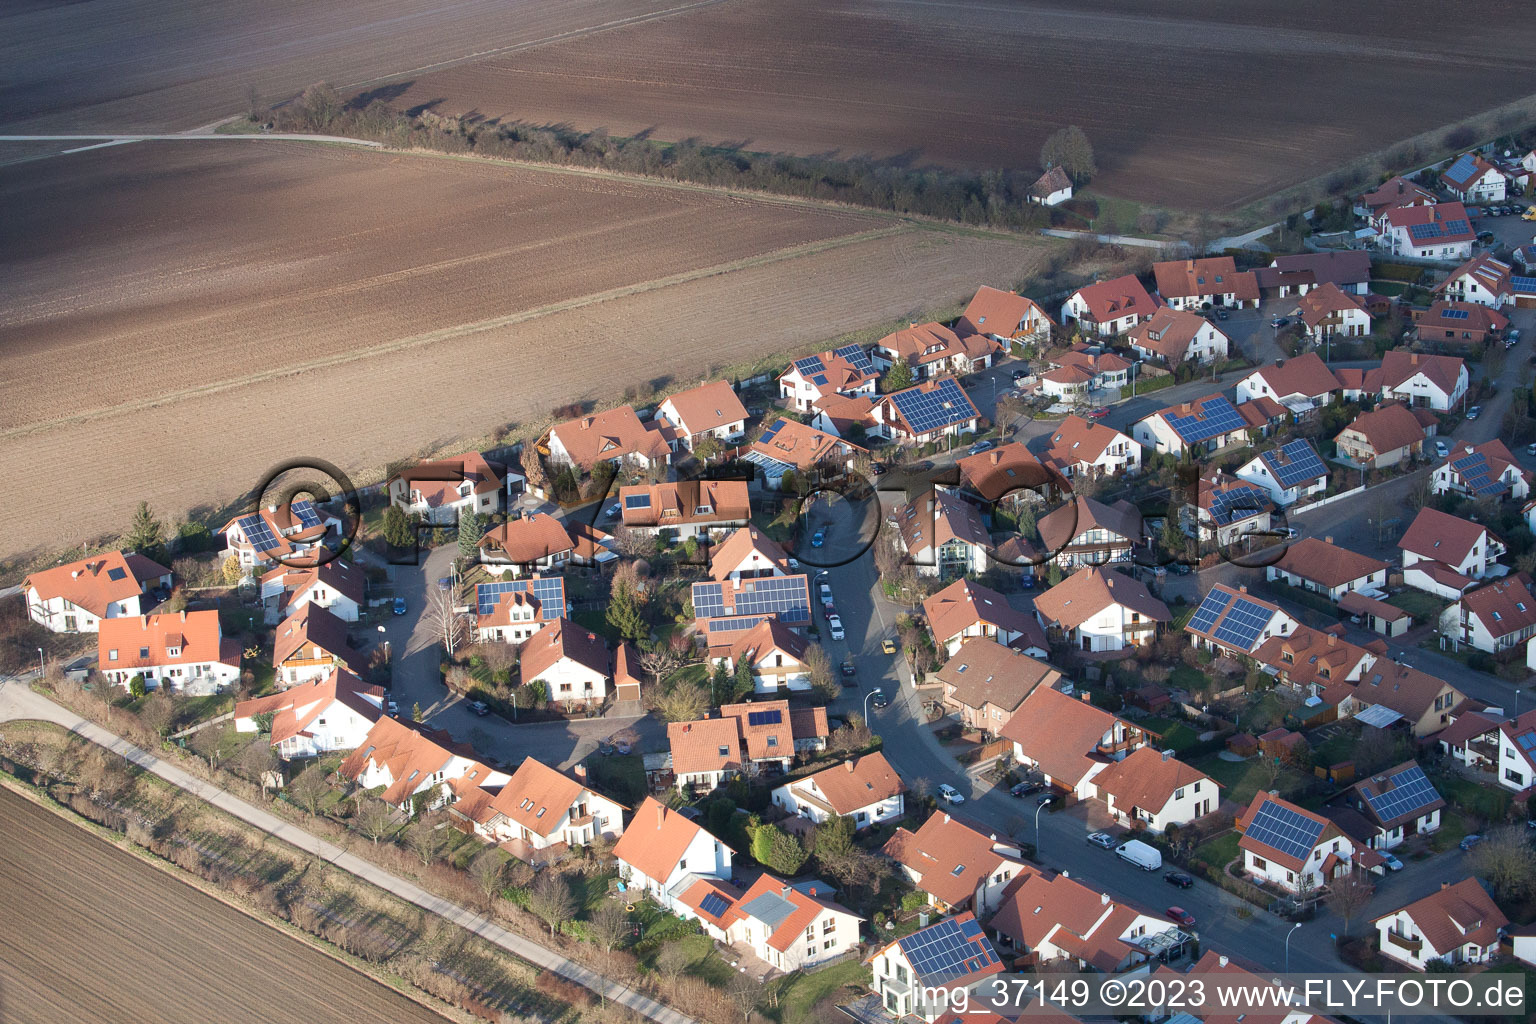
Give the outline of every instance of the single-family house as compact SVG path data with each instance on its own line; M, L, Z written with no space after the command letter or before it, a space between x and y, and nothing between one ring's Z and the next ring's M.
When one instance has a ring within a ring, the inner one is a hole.
M867 450L835 435L788 418L780 418L769 425L758 439L749 446L742 459L755 466L765 485L772 489L781 489L788 474L807 479L823 474L835 477L843 475L851 466L856 455Z
M23 580L21 586L29 617L50 631L58 633L97 632L102 619L141 616L158 604L154 591L168 592L172 582L172 571L146 557L132 552L110 551L81 560L30 573Z
M276 504L237 515L229 520L221 530L229 553L235 555L241 568L249 573L256 568L280 563L291 566L318 564L328 558L327 543L341 528L341 519L321 511L310 499L299 499L283 504Z
M797 691L810 691L812 683L807 658L809 642L805 636L795 632L774 619L767 618L739 635L728 649L712 648L708 656L711 663L724 665L727 671L734 674L742 663L749 665L755 694L779 694Z
M737 894L711 879L696 881L679 896L679 911L686 917L696 917L712 937L736 947L745 947L772 968L786 972L809 969L841 956L858 945L861 917L831 899L834 887L816 879L790 883L765 871L745 893ZM700 896L697 910L691 905L693 896Z
M1422 407L1442 412L1452 409L1467 394L1469 377L1464 361L1458 357L1417 353L1394 349L1384 354L1380 370L1380 398L1400 400L1414 408Z
M1513 272L1511 265L1493 257L1491 253L1480 253L1456 268L1435 289L1436 293L1451 302L1479 304L1495 309L1514 304L1514 295L1512 282Z
M1502 441L1497 438L1476 446L1459 443L1443 463L1436 467L1432 475L1432 486L1434 494L1453 493L1473 499L1489 496L1506 497L1524 501L1531 493L1531 473L1523 468Z
M876 751L832 766L814 774L775 788L771 796L772 802L787 812L818 824L835 817L851 818L856 829L904 817L906 786L881 752Z
M418 516L423 523L445 526L457 523L461 515L471 512L483 517L499 511L524 484L525 478L521 474L510 472L505 464L491 460L480 452L471 452L459 457L420 463L391 475L385 484L390 502L408 515Z
M1383 600L1365 595L1357 590L1342 594L1338 601L1338 607L1341 614L1362 625L1389 638L1403 635L1412 625L1412 617L1408 612Z
M1063 305L1061 311L1061 321L1076 320L1084 335L1115 336L1126 332L1154 314L1159 305L1135 275L1121 277L1084 286L1071 294Z
M576 544L562 523L546 513L540 512L510 521L486 531L478 542L479 559L489 573L519 576L536 572L545 573L560 569L574 558Z
M744 578L736 577L722 581L710 580L693 583L691 593L696 623L708 649L728 647L762 620L772 618L796 632L804 631L811 623L811 601L808 577L803 574L785 576Z
M1253 426L1224 395L1216 394L1160 410L1135 423L1131 435L1142 446L1164 454L1183 455L1187 449L1200 454L1210 454L1230 445L1247 443Z
M1426 506L1421 509L1397 545L1401 551L1405 584L1424 590L1449 600L1456 600L1478 580L1490 575L1507 549L1503 541L1481 525Z
M959 579L923 601L924 616L937 648L947 657L953 656L963 641L976 637L985 637L1040 658L1048 657L1049 645L1043 629L1030 614L1014 609L1002 594L967 579Z
M1073 188L1071 179L1061 167L1055 166L1048 170L1029 187L1028 196L1030 202L1049 207L1061 204L1072 198Z
M1215 810L1220 803L1219 784L1200 771L1178 760L1172 751L1159 751L1148 745L1134 750L1122 760L1112 763L1092 777L1091 784L1097 797L1105 802L1108 811L1122 826L1147 828L1151 832L1164 833L1170 825L1182 827Z
M943 488L934 488L905 504L896 507L893 512L899 543L921 575L936 576L944 580L985 572L989 568L990 534L983 523L978 509L956 493Z
M1013 879L1034 871L1025 865L1020 848L1012 838L993 829L950 812L933 813L916 832L899 827L881 851L899 867L903 875L928 897L931 904L943 911L968 910L984 914L998 906L1004 890Z
M792 409L809 412L820 399L836 396L873 396L881 373L862 346L852 344L838 349L796 359L779 378L779 397L787 402Z
M1016 293L982 285L954 325L954 332L962 337L974 334L984 335L1002 343L1016 341L1022 344L1048 345L1050 341L1053 323L1044 310L1032 300Z
M1442 300L1433 303L1426 309L1412 311L1414 328L1419 341L1439 347L1475 351L1485 346L1490 339L1506 330L1509 325L1508 317L1492 308L1472 302Z
M1125 434L1106 424L1071 415L1060 423L1050 437L1046 459L1066 478L1096 479L1100 477L1138 472L1141 466L1141 445Z
M746 526L751 516L749 489L746 481L737 479L692 479L620 487L619 498L624 527L646 536L664 535L678 540Z
M875 366L886 371L898 361L905 361L918 381L932 380L951 374L965 375L991 366L993 358L1001 351L1001 345L986 334L969 334L962 337L950 328L935 322L912 324L877 341L870 352Z
M1358 682L1378 659L1373 653L1340 637L1341 628L1335 627L1328 631L1311 629L1303 626L1269 638L1252 651L1252 660L1273 675L1277 683L1304 697L1319 697L1331 700L1339 717L1348 717L1357 711L1348 684Z
M937 441L948 436L974 432L980 419L980 414L956 378L948 376L929 379L912 387L882 395L870 410L871 434L906 444L922 444Z
M1258 486L1266 491L1271 502L1280 507L1287 507L1301 500L1325 493L1327 486L1328 470L1311 442L1304 438L1298 438L1278 447L1264 451L1238 468L1234 475L1239 479Z
M1350 696L1356 716L1378 707L1394 712L1404 723L1415 738L1421 739L1438 732L1450 723L1458 706L1465 700L1465 695L1448 681L1407 665L1380 658L1374 660L1353 685ZM1383 712L1382 718L1391 718Z
M1249 594L1246 585L1234 588L1224 584L1215 584L1205 595L1195 614L1185 626L1193 646L1240 660L1245 659L1271 638L1288 636L1298 628L1298 622L1275 605Z
M1261 367L1239 380L1235 387L1235 401L1241 404L1263 396L1273 399L1295 414L1303 414L1331 403L1342 389L1341 382L1315 352L1308 353ZM1310 294L1327 294L1332 285Z
M1533 589L1531 578L1524 572L1518 572L1466 591L1442 615L1442 632L1451 634L1454 641L1490 653L1498 653L1526 643L1536 632L1536 593ZM1444 627L1448 621L1455 621L1454 632Z
M788 557L779 544L755 526L750 524L731 533L728 537L711 547L709 551L709 576L717 582L764 577L787 576L789 571Z
M524 644L519 659L520 682L525 686L539 680L546 684L548 700L569 708L577 704L593 707L603 705L613 678L613 657L603 638L568 619L561 618L537 630Z
M932 993L941 988L949 992L970 991L1005 969L972 912L966 912L929 925L879 948L865 962L872 965L872 990L885 1011L897 1020L912 1014L931 1024L951 1010L953 998L933 999Z
M1426 424L1412 409L1399 402L1391 402L1357 416L1334 440L1338 454L1361 467L1384 468L1411 461L1421 455L1426 435ZM1432 423L1434 414L1426 414Z
M731 880L734 851L686 816L651 797L647 797L624 829L613 851L621 878L628 888L649 895L663 910L676 911L680 895L701 879Z
M1153 272L1158 295L1167 306L1180 310L1193 310L1211 306L1223 306L1235 308L1257 308L1260 300L1259 286L1252 271L1237 271L1234 259L1228 255L1153 263Z
M1372 271L1370 254L1359 249L1333 252L1309 253L1276 257L1269 267L1256 270L1255 274L1262 294L1283 298L1293 295L1301 296L1325 283L1332 283L1346 293L1361 296L1368 294Z
M1344 802L1365 817L1372 829L1368 846L1379 851L1394 849L1410 837L1438 831L1445 802L1418 763L1411 760L1357 781L1346 793Z
M504 785L511 777L478 761L471 749L455 742L450 733L385 716L376 719L364 740L341 763L336 771L365 791L379 789L378 798L393 807L409 811L418 802L427 810L451 803L455 796L454 782L469 787L497 788Z
M1536 711L1529 711L1512 720L1497 720L1492 738L1497 747L1496 764L1492 766L1499 784L1506 789L1522 792L1536 784ZM1485 751L1464 751L1464 756L1457 759L1475 766L1478 759L1474 752L1483 758L1488 757ZM1475 747L1490 738L1479 724L1471 731L1475 733L1471 738ZM1479 716L1479 720L1492 717L1490 714ZM1468 716L1458 716L1458 723Z
M1330 282L1311 290L1299 298L1296 313L1302 323L1306 337L1315 345L1332 338L1363 337L1371 332L1370 313L1360 298L1344 292Z
M1155 311L1149 319L1130 329L1125 335L1125 340L1142 359L1174 367L1188 361L1206 364L1226 360L1232 347L1228 335L1207 318L1185 310L1163 307Z
M1075 495L1069 502L1040 518L1037 525L1042 545L1047 552L1054 553L1055 563L1064 570L1083 565L1099 565L1130 562L1134 548L1143 541L1144 528L1140 509L1123 498L1109 505L1083 495Z
M730 383L726 381L714 381L668 396L657 408L656 417L663 422L663 430L671 435L667 439L671 449L692 451L701 438L712 437L723 441L744 433L747 412Z
M1384 591L1391 566L1387 563L1334 544L1331 536L1323 539L1308 537L1290 542L1280 558L1266 567L1266 579L1281 580L1289 585L1326 596L1337 603L1346 593L1364 591L1374 595Z
M1190 937L1164 915L1154 915L1116 901L1107 893L1095 891L1064 872L1053 876L1032 873L1009 896L989 925L1048 972L1053 966L1115 974L1132 971L1156 961L1177 959Z
M241 649L237 638L223 636L217 610L183 611L178 613L123 616L98 620L98 670L108 682L129 687L134 677L142 677L147 690L163 686L174 692L205 695L233 684L240 677Z
M1433 192L1400 176L1393 176L1375 189L1360 196L1354 207L1356 214L1367 219L1374 219L1387 209L1398 206L1433 205L1440 200Z
M296 614L305 607L311 605L324 608L345 622L357 622L364 604L366 584L364 574L359 567L346 565L338 559L332 559L317 566L294 568L279 565L260 578L260 595L269 608L269 613L280 619Z
M1238 542L1246 535L1269 533L1273 508L1267 488L1229 475L1218 470L1211 470L1199 479L1195 505L1195 535L1202 546L1224 548Z
M736 775L755 776L788 770L796 755L825 748L829 732L825 708L790 709L787 700L772 700L721 706L719 717L667 725L674 778L679 790L709 792Z
M623 831L624 806L552 767L528 756L495 794L477 786L479 792L463 795L450 809L450 814L472 822L474 832L524 861L535 864L548 864L568 853L574 847L585 847L599 838L618 839Z
M1072 370L1080 371L1089 375L1085 378L1087 391L1122 388L1128 385L1134 363L1114 352L1080 342L1053 359L1052 365L1063 371ZM1052 372L1040 376L1042 393L1059 397L1069 397L1066 393L1054 394L1050 385L1052 380L1068 380L1076 378L1053 378Z
M349 671L336 667L329 675L265 696L236 703L233 714L236 731L240 733L268 732L273 750L282 759L317 756L334 750L352 750L364 742L374 724L383 714L385 692L382 687L368 685Z
M1146 743L1145 733L1135 725L1091 705L1085 691L1081 700L1049 687L1036 687L1001 731L1002 738L1013 741L1015 761L1041 771L1048 785L1071 802L1092 798L1094 775Z
M549 437L549 462L556 467L570 466L588 474L600 463L606 462L618 468L649 469L670 464L671 448L662 429L665 424L655 419L643 424L631 405L622 406L582 416L559 424L552 428Z
M1047 467L1021 443L1010 441L976 454L963 456L956 461L960 489L986 502L1002 502L1006 500L1030 500L1027 490L1046 496L1069 491L1071 486L1060 472Z
M1454 884L1442 882L1440 889L1374 920L1382 954L1411 968L1425 970L1430 962L1436 961L1453 967L1460 964L1488 962L1498 951L1501 933L1509 921L1476 878L1470 877Z
M1151 595L1144 584L1131 576L1092 566L1079 569L1060 583L1039 594L1034 601L1035 612L1051 641L1087 652L1110 652L1154 643L1172 617L1166 604Z
M521 644L545 627L562 619L568 612L564 579L558 576L546 577L535 573L532 577L477 584L474 632L476 642L500 642Z
M942 700L945 706L957 711L966 726L995 736L1019 709L1025 698L1039 686L1054 687L1063 678L1057 669L1016 649L1002 645L991 639L978 638L964 641L935 675L943 688Z
M1238 846L1243 858L1242 870L1257 879L1293 893L1317 893L1337 878L1350 873L1356 853L1352 840L1336 825L1320 815L1261 790L1237 820L1236 826L1241 835Z
M1470 256L1475 238L1469 216L1462 203L1458 201L1425 206L1396 206L1385 209L1373 222L1378 232L1376 245L1391 254L1450 260L1464 260Z
M276 683L281 688L326 677L336 668L340 667L360 676L366 671L366 659L348 643L346 622L324 607L310 604L291 615L278 626L274 641L273 663Z
M1499 203L1505 199L1509 178L1479 153L1471 152L1460 156L1440 173L1440 185L1463 203Z

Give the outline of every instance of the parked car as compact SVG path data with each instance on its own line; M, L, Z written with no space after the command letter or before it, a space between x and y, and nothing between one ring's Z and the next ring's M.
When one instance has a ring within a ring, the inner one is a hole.
M886 468L884 464L879 462L871 462L871 472L877 476L884 474L886 472Z
M1448 457L1450 449L1446 441L1442 440L1437 440L1434 444L1434 450L1437 457L1442 459Z
M403 597L398 597L394 599L392 609L394 615L403 615L407 613L407 603Z
M1115 841L1113 837L1106 833L1100 832L1090 834L1086 837L1086 841L1090 844L1106 850L1112 849L1115 845Z
M833 615L828 618L828 624L832 640L841 641L845 639L845 631L840 619L837 615Z
M1107 417L1109 410L1103 407L1097 407L1090 410L1087 414L1088 418L1095 419L1101 419Z
M946 783L939 786L939 794L941 798L948 803L957 805L965 802L965 797L949 784Z
M985 439L972 444L968 450L970 454L978 454L988 450L995 446L995 442L989 439Z
M874 693L870 699L870 703L873 708L878 710L887 708L889 705L889 700L882 690Z
M399 712L398 706L396 701L392 699L386 700L386 713L391 717L397 717Z
M1403 863L1390 852L1382 852L1382 856L1387 868L1394 872L1402 870L1404 866Z
M1472 849L1483 841L1484 837L1479 834L1470 834L1463 838L1458 847L1463 851L1468 851Z
M934 463L930 460L923 460L910 464L909 468L915 472L922 472L934 469Z
M1466 413L1465 418L1468 421L1476 420L1480 416L1481 410L1480 406L1474 405L1469 408Z
M1536 221L1536 206L1531 206L1526 208L1522 215L1522 219L1528 221Z
M1162 858L1160 853L1156 848L1138 840L1129 840L1115 849L1115 853L1123 859L1146 871L1153 871L1162 868Z
M1043 788L1042 784L1033 782L1024 781L1015 784L1010 789L1010 795L1016 798L1022 798L1037 793Z
M614 503L607 508L604 513L604 518L608 520L613 520L619 518L621 514L621 505L618 503Z
M1526 451L1528 455L1536 456L1536 442L1527 445Z
M801 565L795 557L787 557L786 561L790 569L798 569Z
M856 674L856 667L851 655L841 663L841 672L844 677L854 677Z
M811 539L811 547L818 548L822 547L825 541L825 530L817 530L813 535Z
M1518 344L1521 338L1521 331L1518 329L1512 329L1506 332L1506 343L1511 346Z
M1290 322L1287 317L1277 316L1271 320L1271 326L1275 328L1279 328L1287 326Z
M1020 577L1019 582L1020 589L1025 590L1031 590L1035 588L1036 584L1036 580L1032 574L1027 574Z
M1164 880L1175 887L1182 889L1187 889L1193 886L1194 881L1193 877L1183 872L1175 871L1171 871L1164 875Z
M833 594L829 583L823 582L818 585L818 593L821 600L825 603L831 603L833 600Z
M488 705L481 701L474 701L469 703L468 707L476 716L486 716L490 714L490 709Z
M1194 916L1186 910L1177 906L1169 906L1166 911L1168 918L1183 927L1191 928L1196 924Z
M1217 319L1223 321L1227 320L1229 316L1228 312L1222 308L1216 308L1215 314Z
M886 638L882 640L882 653L888 655L893 655L897 653L897 646L894 640L890 638Z

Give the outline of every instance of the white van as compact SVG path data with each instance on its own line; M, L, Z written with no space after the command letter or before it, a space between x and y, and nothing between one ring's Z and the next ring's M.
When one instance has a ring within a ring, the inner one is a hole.
M1145 871L1154 871L1162 867L1162 860L1160 852L1152 846L1137 840L1131 840L1117 848L1115 852L1123 859L1135 865Z

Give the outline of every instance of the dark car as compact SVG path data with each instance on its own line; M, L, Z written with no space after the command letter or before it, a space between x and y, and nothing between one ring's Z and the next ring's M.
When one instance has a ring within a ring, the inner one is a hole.
M481 701L474 701L469 703L469 708L476 716L486 716L490 714L490 709L488 705Z
M910 464L909 468L914 471L919 471L917 472L932 470L935 464L930 460L924 460Z
M1271 326L1277 328L1284 327L1288 325L1290 321L1287 317L1280 316L1271 320Z
M882 475L887 471L885 465L879 462L871 462L871 472L877 476Z
M1043 788L1040 783L1028 782L1026 781L1017 783L1009 789L1010 795L1016 798L1022 798L1037 793Z
M870 699L871 706L876 709L886 709L889 705L889 700L882 691L873 695Z
M1169 906L1166 911L1168 918L1183 927L1193 927L1196 921L1193 915L1183 908L1176 906Z
M844 661L841 665L841 672L843 676L848 677L856 676L856 668L853 661L850 659Z
M1030 590L1034 589L1036 585L1036 581L1033 575L1025 575L1020 578L1019 585L1021 590Z
M393 604L393 615L403 615L407 613L407 606L404 598L395 598Z
M1216 316L1218 320L1224 321L1229 318L1228 312L1224 309L1218 308L1216 311Z
M1185 873L1176 871L1172 871L1164 874L1164 880L1168 883L1180 889L1188 889L1193 885L1194 879L1189 875Z

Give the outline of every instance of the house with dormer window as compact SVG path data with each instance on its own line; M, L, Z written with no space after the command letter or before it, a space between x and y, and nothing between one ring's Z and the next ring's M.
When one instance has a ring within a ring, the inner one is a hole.
M1498 952L1502 930L1510 923L1477 879L1468 878L1454 884L1442 883L1440 889L1374 920L1382 954L1413 969L1425 970L1432 961L1451 966L1488 962Z
M884 756L878 751L836 765L772 790L771 801L788 813L819 824L835 817L849 817L857 829L904 817L906 787Z
M449 733L385 716L378 718L361 744L342 761L336 772L364 790L377 790L380 801L407 812L418 802L426 809L434 809L454 801L455 785L495 789L504 785L511 777L478 761L472 750L455 742Z
M491 461L482 453L472 452L456 458L421 463L391 475L386 486L390 502L407 514L419 516L422 522L437 525L450 525L468 511L484 517L503 508L525 486L522 474L510 471L504 463Z
M240 677L241 649L237 638L224 638L217 610L189 611L170 614L127 616L102 619L98 625L98 670L109 683L128 686L135 677L142 677L147 688L167 687L171 691L202 695L213 693L235 683Z
M464 792L450 809L451 815L470 821L476 834L491 841L519 859L536 864L551 863L574 848L588 846L598 838L617 839L623 831L624 806L592 790L579 781L528 756L503 786L492 792L481 786L477 792Z
M23 580L22 589L30 618L53 632L96 632L102 619L141 615L157 604L152 591L168 590L172 581L172 571L147 558L132 552L112 551L30 574Z
M624 527L650 537L659 534L678 539L700 536L715 531L723 533L747 525L751 514L747 482L743 480L718 480L696 479L621 487L618 491Z
M326 677L339 666L361 677L366 671L366 659L347 642L346 623L324 607L308 604L280 624L275 637L273 663L278 687L287 687Z

